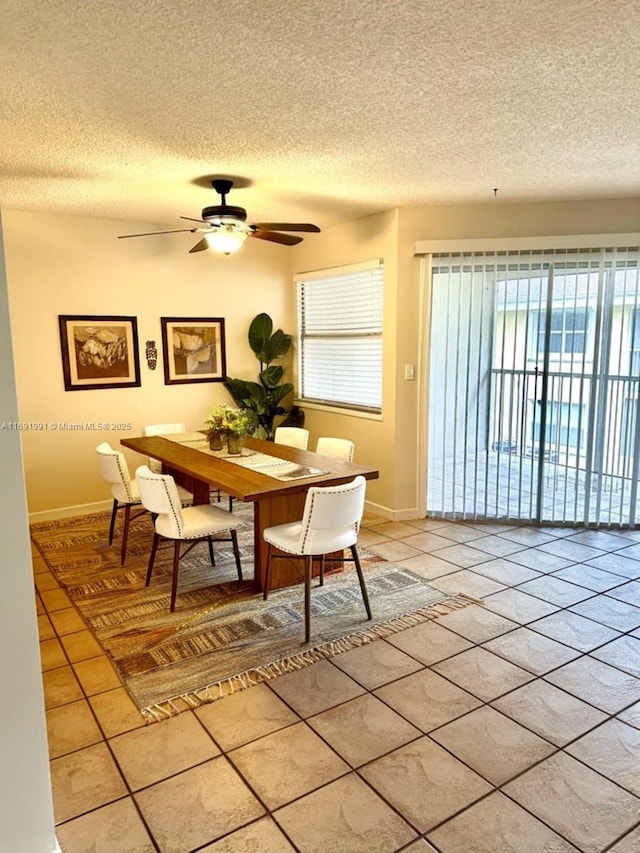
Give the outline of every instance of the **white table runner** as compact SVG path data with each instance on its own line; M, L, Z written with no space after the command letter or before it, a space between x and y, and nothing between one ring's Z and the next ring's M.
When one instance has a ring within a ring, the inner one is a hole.
M243 448L240 455L230 455L226 448L214 451L210 449L207 438L201 433L186 433L178 433L166 434L161 437L192 448L211 456L216 457L248 469L257 471L265 475L281 481L289 481L326 474L327 471L302 465L247 448Z

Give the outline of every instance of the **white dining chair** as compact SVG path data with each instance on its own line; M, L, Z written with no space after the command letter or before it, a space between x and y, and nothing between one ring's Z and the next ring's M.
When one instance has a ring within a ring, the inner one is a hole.
M186 427L184 423L164 423L160 424L152 424L143 426L143 435L147 436L168 435L182 433L186 432ZM155 473L162 473L162 464L157 460L149 457L147 463L151 471Z
M142 507L136 480L131 478L126 460L123 453L112 448L108 442L104 442L97 446L96 450L100 472L104 480L110 484L113 501L109 530L109 545L113 543L114 534L117 514L119 509L124 509L124 519L121 546L121 565L125 563L130 522L145 512L144 507L131 518L131 509L136 506Z
M328 437L319 437L316 446L316 452L319 454L345 460L351 462L353 459L355 448L355 443L347 439Z
M367 591L356 545L359 528L364 508L366 481L364 477L358 476L352 481L338 486L312 487L307 492L302 520L266 528L262 534L267 545L267 559L263 597L267 599L271 582L272 560L279 558L288 559L288 555L304 556L304 579L305 643L310 641L311 585L313 558L320 559L320 585L324 584L324 563L326 554L350 549L351 557L329 558L354 562L368 619L372 617ZM272 548L276 548L284 554L275 554Z
M142 504L154 517L154 534L145 583L146 587L150 583L160 539L172 540L174 544L173 551L173 568L170 604L170 611L175 610L180 560L199 542L207 539L211 564L215 565L212 536L229 531L229 537L218 537L217 541L231 541L239 580L243 578L236 530L244 524L229 511L207 504L182 508L174 477L167 474L155 474L145 465L136 469L136 479ZM181 543L186 541L191 544L181 553Z
M119 509L124 509L124 519L121 549L121 565L125 562L130 523L146 511L142 505L136 479L131 477L127 463L123 453L112 448L108 442L103 442L96 449L101 474L104 479L111 484L111 491L114 498L109 530L109 545L113 542L117 513ZM181 486L177 486L180 503L187 505L193 501L193 494ZM136 506L141 506L141 511L131 517L131 509Z
M274 434L274 442L280 444L289 446L304 450L308 449L309 431L303 428L295 427L277 427Z

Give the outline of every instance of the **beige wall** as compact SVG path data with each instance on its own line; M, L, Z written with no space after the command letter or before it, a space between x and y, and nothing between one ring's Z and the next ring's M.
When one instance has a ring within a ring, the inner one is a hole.
M131 423L131 431L25 431L22 435L28 503L31 516L58 510L86 508L110 498L108 488L99 477L94 451L99 441L108 440L116 447L123 436L139 434L144 423L185 421L188 429L200 429L212 403L232 400L220 382L165 386L163 377L160 316L225 318L228 374L253 379L259 366L245 339L252 316L264 310L286 329L295 328L294 309L288 281L289 261L284 248L249 240L239 255L226 257L208 253L188 254L196 238L183 234L118 241L116 235L155 229L138 223L12 211L5 211L3 226L20 421L30 423ZM58 325L58 314L125 315L137 316L141 362L141 388L64 391ZM160 351L156 371L149 370L144 357L145 340L154 339ZM141 463L141 456L126 451L131 468Z
M378 467L380 474L379 480L368 482L367 499L369 504L387 514L393 506L396 484L395 443L396 356L397 256L397 233L398 211L387 211L383 213L325 229L323 233L306 240L294 250L291 273L322 269L377 259L384 260L384 316L383 419L362 418L348 412L339 413L302 406L305 412L305 425L310 431L309 449L314 449L318 437L325 435L353 439L356 444L354 461Z
M402 242L408 246L417 240L456 239L470 238L597 234L638 232L640 225L640 198L595 201L509 204L498 198L482 205L437 206L406 208L401 210L401 222Z

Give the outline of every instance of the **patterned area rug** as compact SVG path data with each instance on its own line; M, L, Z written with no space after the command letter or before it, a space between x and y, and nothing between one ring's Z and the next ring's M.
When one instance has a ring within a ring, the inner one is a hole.
M362 550L361 555L374 618L368 622L353 564L326 573L325 586L312 588L311 644L304 644L303 587L299 585L271 592L266 603L253 584L253 544L252 505L235 502L233 512L247 520L239 535L244 581L239 583L229 542L215 546L216 566L211 566L206 543L199 543L181 562L176 610L169 613L172 545L159 550L150 586L145 589L144 582L152 535L151 518L145 513L131 523L126 564L120 567L118 527L113 546L108 546L108 512L33 524L31 530L33 542L114 665L126 689L147 720L160 719L284 673L473 603L466 595L449 596L429 586L422 577Z

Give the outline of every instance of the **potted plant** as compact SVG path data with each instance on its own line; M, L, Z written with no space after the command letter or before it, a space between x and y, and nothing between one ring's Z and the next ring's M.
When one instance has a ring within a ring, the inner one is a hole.
M226 437L228 452L233 455L240 454L242 446L242 440L252 426L252 418L250 412L221 403L213 407L206 419L207 436L211 450L221 450L224 445L224 440Z
M209 441L209 445L212 450L220 450L224 447L226 412L229 407L227 404L218 404L212 408L205 422L207 429L206 435Z
M226 414L225 427L227 438L227 450L230 455L239 455L242 450L243 440L249 429L252 423L250 413L242 409L229 407Z
M249 345L260 362L260 370L257 382L228 378L224 384L238 405L254 413L257 437L273 440L276 417L286 414L286 410L282 405L282 400L293 391L293 384L281 382L285 368L272 362L288 353L291 345L291 336L278 329L274 333L272 319L267 313L260 313L251 322L248 334Z

